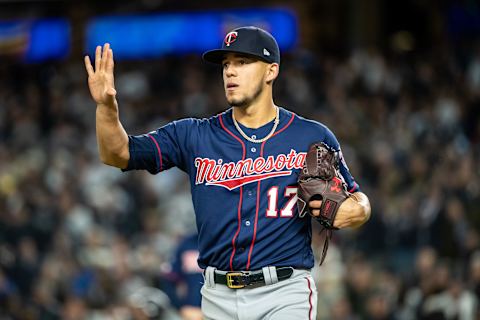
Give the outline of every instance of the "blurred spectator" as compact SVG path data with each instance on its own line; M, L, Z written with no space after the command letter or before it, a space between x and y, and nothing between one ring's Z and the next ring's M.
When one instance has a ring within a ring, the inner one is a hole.
M131 319L136 320L181 320L181 318L173 312L168 297L161 291L155 288L148 287L144 287L138 289L128 297L128 304L132 315Z
M201 295L200 291L204 281L203 274L203 270L199 268L197 261L199 255L198 248L197 232L186 237L180 241L175 253L170 272L165 275L165 285L170 289L166 290L174 304L179 310L180 314L184 320L202 320L201 305Z

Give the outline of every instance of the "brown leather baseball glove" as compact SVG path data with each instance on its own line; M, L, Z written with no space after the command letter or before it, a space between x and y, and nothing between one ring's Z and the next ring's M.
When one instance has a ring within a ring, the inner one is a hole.
M344 182L339 177L338 169L339 163L339 155L337 151L333 150L323 142L315 142L309 148L304 165L298 180L298 189L297 193L298 199L297 204L299 216L303 217L308 213L321 224L322 230L327 230L327 236L325 242L320 264L322 264L328 249L328 242L332 235L332 230L338 230L334 225L335 218L340 205L351 195L346 190ZM312 214L309 202L313 200L321 200L320 215L317 217Z

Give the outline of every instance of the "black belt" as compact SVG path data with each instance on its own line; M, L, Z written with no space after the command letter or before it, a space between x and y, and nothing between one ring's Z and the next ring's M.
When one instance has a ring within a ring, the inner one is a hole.
M215 272L214 277L215 283L225 285L233 289L239 289L243 288L247 286L260 285L266 285L264 275L262 269L257 271L236 271L228 272L225 274ZM278 281L286 280L286 279L290 278L293 273L293 267L275 267L277 275Z

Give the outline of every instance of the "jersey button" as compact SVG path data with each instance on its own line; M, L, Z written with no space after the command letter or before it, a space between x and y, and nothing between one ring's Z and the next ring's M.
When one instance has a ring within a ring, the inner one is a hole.
M252 147L251 150L251 152L256 152L256 148L254 147Z
M245 223L246 226L250 226L250 224L251 224L249 220L246 220Z
M252 139L256 139L256 135L252 135L251 137Z
M253 191L251 190L250 189L247 193L248 196L252 196L253 195Z
M237 250L241 253L245 251L245 248L243 247L241 247Z

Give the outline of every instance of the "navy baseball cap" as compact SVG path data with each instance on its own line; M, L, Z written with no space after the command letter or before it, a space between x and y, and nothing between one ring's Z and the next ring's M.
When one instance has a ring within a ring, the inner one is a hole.
M269 63L276 63L280 64L280 51L276 40L271 34L260 28L251 26L247 26L234 29L225 36L221 49L217 49L208 51L203 54L203 60L220 65L226 53L234 53L245 54L259 58L259 59Z

